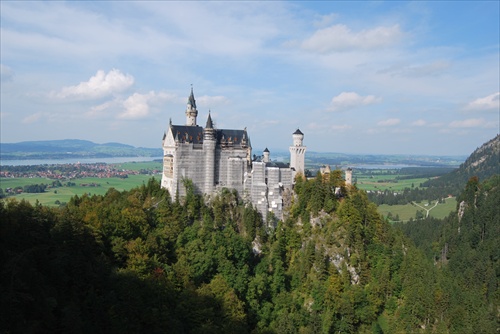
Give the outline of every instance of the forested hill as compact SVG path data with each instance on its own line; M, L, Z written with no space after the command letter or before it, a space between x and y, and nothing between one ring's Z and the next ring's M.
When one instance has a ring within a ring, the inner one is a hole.
M112 143L98 144L87 140L68 139L64 140L30 141L15 143L0 143L0 160L31 159L53 159L76 158L96 158L119 157L129 157L144 156L151 157L163 155L161 149L144 148L118 143Z
M235 191L224 190L207 202L204 197L195 194L191 183L186 180L187 195L183 202L171 201L168 193L154 179L133 190L121 192L110 189L106 195L75 197L63 208L52 208L15 201L0 201L0 332L23 333L261 333L491 333L497 330L498 310L498 247L492 249L490 234L498 234L498 216L489 207L498 197L498 192L479 192L477 182L468 187L464 195L468 205L464 212L456 242L449 241L449 266L438 265L377 213L376 206L368 201L364 192L344 184L341 170L336 170L327 177L320 176L307 180L298 177L287 218L281 222L272 217L265 223L254 208L242 201ZM467 247L460 251L462 255L477 254L486 246L488 258L479 257L474 270L464 270L454 245L461 244L460 234L476 251L470 254ZM468 282L473 282L474 289L468 290ZM465 234L464 228L475 233Z
M430 306L439 314L450 319L450 333L489 333L498 332L500 301L500 235L500 175L497 174L480 183L477 177L471 177L458 200L457 211L443 220L431 218L396 225L427 255L427 259L433 261L436 265L432 270L437 274L433 288L440 297L436 304ZM492 325L496 322L495 326L488 328L488 323ZM444 309L442 302L447 305Z
M479 180L484 180L496 174L500 174L500 135L497 136L476 149L457 170L444 175L436 179L429 180L423 184L423 186L432 187L437 187L441 188L446 187L451 187L458 190L463 189L470 178L474 176L479 178Z

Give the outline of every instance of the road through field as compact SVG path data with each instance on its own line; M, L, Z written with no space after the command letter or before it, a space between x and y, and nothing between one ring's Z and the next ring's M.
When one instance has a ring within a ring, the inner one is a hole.
M428 209L425 208L413 201L412 203L417 206L421 208L426 211L426 219L429 215L429 212L433 209L438 205L438 201L436 201L434 206Z

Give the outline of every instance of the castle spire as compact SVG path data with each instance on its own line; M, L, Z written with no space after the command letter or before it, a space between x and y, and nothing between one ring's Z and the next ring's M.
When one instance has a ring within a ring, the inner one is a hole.
M186 125L189 126L196 126L196 120L198 113L197 109L196 108L196 102L194 97L193 88L191 85L191 92L189 97L188 100L186 111Z
M192 108L196 109L196 104L194 96L192 84L191 87L191 91L188 101L188 105L191 105Z
M207 120L205 129L206 128L212 129L213 128L213 124L210 111L209 109L209 114Z

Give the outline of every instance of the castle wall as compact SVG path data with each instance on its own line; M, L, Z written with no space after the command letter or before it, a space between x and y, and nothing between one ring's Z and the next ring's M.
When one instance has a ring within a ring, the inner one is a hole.
M273 212L276 217L281 218L282 206L282 201L280 185L280 179L281 177L280 168L276 167L267 167L266 170L267 177L268 197L268 201L269 211Z
M252 180L250 194L251 200L253 204L256 208L262 215L265 222L267 216L268 207L267 194L267 185L265 182L265 163L261 162L252 162Z
M284 189L285 188L292 188L293 182L294 181L293 176L292 170L289 168L280 168L280 181Z
M222 187L236 189L240 195L243 195L244 188L243 188L245 172L247 171L246 155L248 151L245 149L217 149L216 152L216 173L215 171L217 188L224 188Z
M186 178L192 180L196 193L202 194L205 186L205 168L213 168L205 165L205 156L204 151L200 145L188 143L179 143L175 158L175 176L178 184L177 189L178 195L182 197L186 195L186 191L184 186L182 180Z

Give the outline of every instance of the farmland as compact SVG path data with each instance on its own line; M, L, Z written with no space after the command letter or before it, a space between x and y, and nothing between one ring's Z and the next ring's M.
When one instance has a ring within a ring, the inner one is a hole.
M354 170L353 177L357 187L371 193L388 192L396 196L405 190L421 188L422 183L430 179L438 177L450 171L450 168L422 168L410 167L412 168L392 169L364 169ZM452 197L447 197L441 204L436 200L413 199L410 203L397 205L379 204L378 209L379 213L386 217L391 221L407 221L411 219L419 218L427 216L427 210L430 217L443 218L456 209L456 200Z
M26 186L41 184L47 185L46 191L39 193L30 193L24 192L18 193L13 190L9 198L14 198L18 200L24 199L33 204L37 201L41 204L51 206L56 206L68 202L70 198L76 195L81 196L85 194L92 195L104 195L111 187L119 191L129 190L146 182L152 177L160 178L162 176L158 172L161 168L161 162L157 161L150 161L148 162L131 162L109 165L109 167L116 171L120 171L121 174L126 173L125 177L90 177L62 178L61 173L53 173L52 175L59 177L57 182L53 178L33 176L27 177L4 177L0 178L0 187L5 193L7 189L23 188ZM86 165L87 169L91 167L96 167L93 165ZM60 184L55 186L54 183Z
M389 217L389 221L402 221L404 222L410 220L411 218L415 219L417 215L417 211L423 212L422 213L425 218L426 212L415 204L397 205L388 205L384 204L379 206L377 211L385 217ZM444 203L439 203L433 208L432 208L435 204L435 200L429 206L428 202L415 203L421 206L430 209L428 216L441 219L449 215L452 211L456 210L456 199L453 197L444 199Z
M150 161L146 162L127 162L108 165L112 169L119 172L124 171L128 174L126 178L120 177L86 177L61 180L60 186L52 187L53 178L44 177L0 177L0 188L4 190L19 188L36 184L44 184L48 186L44 193L31 193L23 192L9 196L19 200L24 199L32 203L38 202L44 205L55 206L66 203L75 195L81 196L85 194L92 195L103 195L111 188L121 191L129 190L146 182L152 177L159 179L162 166L161 161ZM388 190L395 193L401 192L406 188L412 189L418 187L424 182L443 173L446 169L433 170L428 168L404 168L402 169L354 169L353 179L358 188L371 192L383 191ZM389 216L389 220L398 220L405 221L416 217L418 210L426 214L426 210L418 207L429 208L435 205L433 201L429 207L428 201L422 201L415 204L395 205L380 204L378 211L385 217ZM443 218L456 208L456 202L454 198L446 198L444 203L440 203L429 211L430 217Z
M44 193L23 193L12 196L18 200L24 199L33 204L38 200L39 204L50 206L57 206L61 203L68 202L70 198L76 195L81 196L85 194L92 195L104 195L111 187L119 191L129 190L142 184L147 182L152 176L139 174L140 175L131 175L127 178L97 178L91 177L87 178L73 179L70 182L75 185L66 186L64 181L62 187L54 187L48 188ZM14 178L10 179L0 179L0 188L5 189L34 184L50 184L52 180L44 178ZM157 175L157 179L161 176Z

